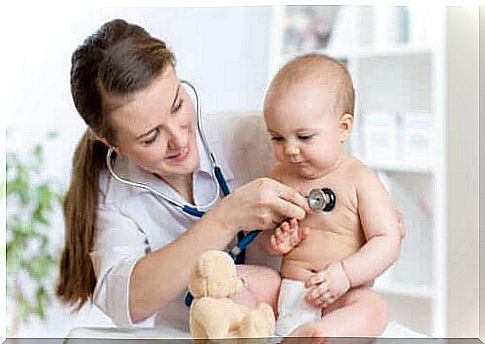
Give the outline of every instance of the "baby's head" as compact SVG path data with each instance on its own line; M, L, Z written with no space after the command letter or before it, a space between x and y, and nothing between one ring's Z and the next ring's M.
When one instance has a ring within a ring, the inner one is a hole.
M318 178L334 167L339 161L344 149L344 144L352 131L354 104L354 91L351 78L346 68L339 62L329 57L322 55L312 54L295 58L282 67L272 81L266 94L264 105L264 116L267 128L272 138L274 152L278 161L289 168L295 169L299 176L309 178Z

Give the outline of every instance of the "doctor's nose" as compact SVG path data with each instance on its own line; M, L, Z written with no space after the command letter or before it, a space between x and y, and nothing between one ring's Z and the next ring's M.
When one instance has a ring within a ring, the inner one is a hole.
M168 148L171 149L177 149L181 147L185 144L186 131L185 129L178 126L171 126L167 128L168 144Z

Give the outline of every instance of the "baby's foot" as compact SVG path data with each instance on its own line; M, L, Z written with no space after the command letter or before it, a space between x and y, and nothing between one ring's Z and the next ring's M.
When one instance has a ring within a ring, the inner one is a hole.
M317 322L310 322L304 324L300 326L287 336L290 337L299 337L294 339L299 339L298 343L324 344L329 344L329 339L326 335L325 331L321 327L321 325ZM292 338L285 338L282 342L282 344L293 343ZM297 343L295 340L294 343Z
M254 295L245 287L244 287L234 295L233 295L232 299L234 302L247 307L251 310L252 309L256 309L257 307L257 303Z

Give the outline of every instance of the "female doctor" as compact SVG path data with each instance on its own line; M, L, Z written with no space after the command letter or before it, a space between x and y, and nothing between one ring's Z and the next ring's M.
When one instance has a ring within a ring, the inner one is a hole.
M262 178L237 188L232 173L222 159L221 163L233 193L221 200L200 219L193 217L142 189L124 185L111 177L106 168L106 155L109 147L115 147L114 169L116 173L128 179L147 183L182 203L207 204L214 197L215 189L209 160L197 134L195 110L175 71L175 57L162 41L150 36L144 29L121 20L115 20L105 24L72 54L71 91L76 108L88 127L75 151L71 182L64 204L66 230L65 244L60 263L60 277L56 292L60 299L79 308L88 300L92 301L119 326L130 327L137 323L166 325L187 330L188 310L183 301L190 271L200 254L209 249L225 249L241 229L271 229L285 218L303 219L310 210L304 197L293 190L273 180ZM274 305L280 280L276 272L268 268L253 266L239 266L239 272L247 281L247 294L239 297L246 303L267 302Z

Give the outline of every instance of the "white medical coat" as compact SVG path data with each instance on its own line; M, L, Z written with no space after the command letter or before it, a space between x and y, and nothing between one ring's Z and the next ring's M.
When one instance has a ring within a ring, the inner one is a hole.
M137 260L150 252L155 251L174 241L177 237L193 225L198 219L184 213L180 209L173 206L142 189L124 185L112 178L107 171L102 171L100 178L100 190L97 214L97 233L94 249L90 254L97 280L93 296L94 302L118 327L133 327L129 312L129 284L131 272ZM221 117L209 117L204 120L209 131L209 145L222 168L230 189L234 190L237 185L262 175L264 169L271 161L270 151L264 140L264 127L260 116L239 116L233 117L225 115ZM136 326L166 325L188 331L188 309L183 302L185 290L170 303L164 306L159 312ZM214 197L215 188L211 173L212 167L198 136L198 143L200 162L194 174L193 185L193 193L196 204L206 204ZM162 180L144 171L127 159L118 157L114 167L118 174L129 179L148 183L161 191L182 202L181 196ZM279 266L279 261L261 252L257 245L250 245L247 254L247 263L265 264L274 268ZM232 173L235 167L237 171L236 176Z

